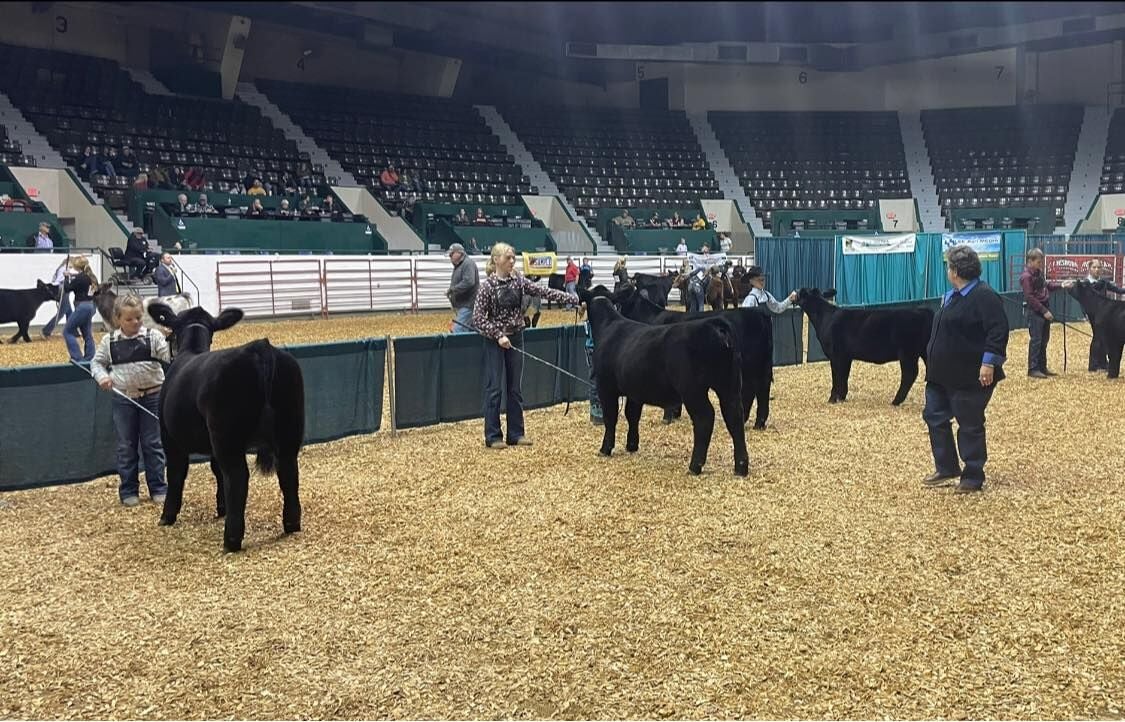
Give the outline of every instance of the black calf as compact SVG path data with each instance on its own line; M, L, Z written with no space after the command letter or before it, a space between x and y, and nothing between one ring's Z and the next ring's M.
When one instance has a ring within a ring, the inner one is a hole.
M30 325L36 314L39 307L46 302L59 300L59 287L39 280L36 288L16 290L0 289L0 323L16 322L18 331L10 338L10 343L15 343L21 338L26 342L30 343L31 339L28 333Z
M1092 284L1088 281L1084 280L1078 282L1066 291L1073 297L1078 300L1090 320L1095 339L1100 342L1108 355L1108 378L1119 378L1125 338L1125 302L1113 300L1105 296L1104 284L1096 283Z
M245 454L253 448L257 453L257 467L263 474L276 471L283 497L283 529L287 534L301 530L298 455L304 439L304 405L303 378L297 361L289 354L271 346L268 340L257 340L240 347L210 352L213 333L233 326L243 317L240 309L226 309L216 319L198 306L176 315L166 304L152 303L148 311L156 321L174 331L177 349L167 373L160 402L161 436L167 458L168 492L159 524L174 525L181 508L189 458L192 453L209 455L216 478L216 514L225 517L224 548L232 552L242 549L249 475Z

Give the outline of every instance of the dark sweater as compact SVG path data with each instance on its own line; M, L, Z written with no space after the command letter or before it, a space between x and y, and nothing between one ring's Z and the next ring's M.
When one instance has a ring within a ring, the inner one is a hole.
M65 288L65 292L74 292L73 306L76 308L80 303L93 301L90 291L91 279L84 273L79 273L66 281Z
M943 298L943 306L935 315L927 350L926 369L926 381L953 389L964 390L980 388L979 371L982 364L988 363L994 366L993 381L999 383L1005 376L1002 366L1005 360L1009 331L1008 321L1002 305L1002 299L986 284L978 282L960 292L952 291Z

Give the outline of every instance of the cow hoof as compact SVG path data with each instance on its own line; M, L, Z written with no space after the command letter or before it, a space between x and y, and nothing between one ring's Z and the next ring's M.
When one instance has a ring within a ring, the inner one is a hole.
M736 462L735 466L734 471L735 476L744 477L748 476L749 464L749 460L740 462Z
M904 403L905 399L901 399L903 400L893 400L891 403L892 406L899 406L903 403Z
M295 524L289 525L283 525L283 529L286 534L291 534L296 533L301 531L301 527L299 523Z
M217 510L214 518L217 520L217 519L221 519L225 518L225 510Z
M175 519L169 519L162 516L159 520L158 523L159 526L171 526L175 524Z
M242 546L241 542L224 542L224 552L229 553L236 553L242 551Z
M838 402L838 399L834 397L830 397L828 401L830 404L834 404Z
M752 426L753 430L760 431L765 430L766 426L765 422L757 422Z
M608 450L604 448L603 448L598 451L599 455L606 457L610 457L612 453L612 450Z
M635 453L639 450L639 445L632 445L634 446L627 445L625 450L629 453Z
M673 423L677 419L673 418L666 417L662 419L662 423L665 425L669 425Z
M694 464L689 464L689 473L697 476L701 474L703 466L702 464Z

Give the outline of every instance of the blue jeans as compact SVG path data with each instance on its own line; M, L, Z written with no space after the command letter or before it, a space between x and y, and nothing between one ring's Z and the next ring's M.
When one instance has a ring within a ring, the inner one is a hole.
M576 295L577 281L565 283L565 288L567 293L574 295ZM565 305L567 309L571 309L575 306L569 302Z
M92 326L92 318L95 312L95 307L92 301L84 301L75 308L65 324L62 332L71 360L76 361L91 361L94 357L96 349ZM78 346L77 335L81 333L84 343L84 353L80 354Z
M42 334L45 338L50 337L56 327L57 321L60 315L68 322L74 311L71 304L70 298L71 294L63 292L61 303L61 312L52 317L50 321L46 324L42 330Z
M513 349L504 349L493 339L484 339L484 366L485 375L484 396L485 444L503 439L500 421L501 389L506 387L506 414L508 426L507 443L513 444L525 435L522 405L522 381L523 357L515 348L522 348L522 331L508 336Z
M463 307L455 309L455 319L456 323L453 324L453 334L475 333L472 329L472 307Z
M985 410L992 396L995 386L965 390L951 389L932 383L926 383L923 418L928 427L936 473L952 476L960 476L962 486L980 488L985 481L984 466L987 459L985 428ZM957 442L955 446L951 422L955 418L958 423ZM964 463L963 472L958 461L958 450Z
M122 499L139 496L139 457L143 455L146 480L150 496L167 493L165 477L165 456L162 446L159 422L119 395L114 394L112 404L113 418L117 439L117 468L120 478L119 495ZM160 392L134 400L154 414L159 414Z

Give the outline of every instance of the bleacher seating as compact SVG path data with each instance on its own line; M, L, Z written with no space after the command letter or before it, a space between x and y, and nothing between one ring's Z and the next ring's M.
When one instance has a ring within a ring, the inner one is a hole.
M1052 208L1055 214L1054 225L1061 225L1083 114L1082 106L1045 105L1014 107L966 108L921 111L922 123L943 215L948 219L952 211L960 209L1038 207Z
M23 155L21 146L18 142L10 138L7 128L0 124L0 165L13 166L34 166L35 164L33 157Z
M1110 122L1099 187L1100 194L1112 194L1125 193L1125 108L1116 108Z
M578 109L533 107L509 108L501 113L525 146L580 214L595 218L599 208L679 208L696 206L701 199L722 199L722 194L685 114L678 111Z
M0 45L1 89L72 166L79 169L85 146L98 146L106 153L129 145L137 157L140 172L148 172L151 166L180 169L181 173L196 165L206 176L205 190L224 192L237 189L244 175L255 169L266 183L279 184L287 173L313 187L324 184L323 169L312 165L302 152L253 107L237 100L229 101L149 95L117 63L108 60L60 52ZM113 209L124 209L131 181L125 174L115 176L95 175L90 181ZM90 178L84 170L79 176Z
M774 210L851 211L876 208L879 199L908 198L911 192L897 114L892 112L741 112L710 111L708 119L744 190L768 228Z
M406 199L415 194L419 202L455 203L473 207L519 204L518 194L537 193L474 107L447 99L260 80L256 86L361 183L391 209L399 210ZM422 185L416 190L385 190L378 177L390 161L399 173L406 171Z

